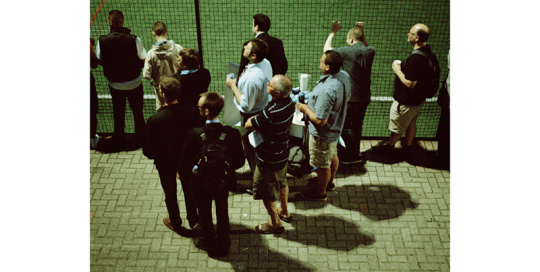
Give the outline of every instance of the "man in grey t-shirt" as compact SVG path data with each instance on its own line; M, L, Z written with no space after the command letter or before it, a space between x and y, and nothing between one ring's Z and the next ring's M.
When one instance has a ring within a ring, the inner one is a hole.
M308 185L306 189L300 193L306 200L326 200L326 186L331 186L339 165L339 159L337 155L337 143L343 128L347 106L347 101L351 94L351 86L349 76L346 72L340 70L343 60L340 54L331 50L324 53L320 61L320 69L325 76L322 76L310 95L308 104L297 103L297 108L308 117L309 123L310 143L309 141L310 166L318 167L316 171L317 175L317 184Z
M370 102L371 69L376 51L374 47L368 46L364 31L364 22L357 22L354 28L350 29L347 35L347 47L332 48L332 42L335 35L341 28L340 22L336 20L332 24L332 28L324 47L323 51L332 50L339 53L343 58L343 68L350 76L350 80L352 84L351 96L348 102L346 117L342 136L348 151L344 154L339 154L340 161L344 164L350 164L357 163L362 161L360 150L360 142L362 134L363 120L368 106Z

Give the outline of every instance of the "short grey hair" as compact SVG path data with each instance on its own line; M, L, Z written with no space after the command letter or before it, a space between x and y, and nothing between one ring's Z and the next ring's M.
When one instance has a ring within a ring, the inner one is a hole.
M286 76L282 75L276 75L276 90L282 94L282 97L287 97L290 95L292 88L292 82L290 78Z

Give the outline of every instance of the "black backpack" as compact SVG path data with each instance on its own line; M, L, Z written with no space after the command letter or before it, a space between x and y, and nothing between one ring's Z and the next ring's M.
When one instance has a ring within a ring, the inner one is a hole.
M200 134L200 138L199 139L202 145L201 147L196 155L196 165L198 169L194 171L193 180L194 181L192 186L200 186L202 190L214 195L219 192L228 191L228 184L229 174L233 172L230 167L228 162L229 158L226 154L225 142L224 141L226 137L226 133L222 132L217 139L209 139L205 133Z
M411 55L417 54L422 56L428 59L429 71L429 81L425 89L424 94L425 98L430 98L434 97L437 92L439 88L440 77L441 75L441 71L438 60L434 53L428 54L419 50L412 50Z

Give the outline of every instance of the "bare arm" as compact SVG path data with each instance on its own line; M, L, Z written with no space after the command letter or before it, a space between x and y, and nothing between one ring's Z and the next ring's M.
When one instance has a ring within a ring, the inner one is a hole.
M418 81L411 81L405 78L405 74L401 71L401 67L399 63L394 62L392 65L393 70L396 75L398 76L401 81L407 88L412 89L414 88L417 82Z
M337 20L336 20L332 22L332 25L331 32L329 35L325 43L323 50L323 52L325 52L332 49L332 44L333 38L334 38L336 33L341 29L341 25L339 21Z
M320 126L324 126L327 123L328 119L319 119L316 117L316 113L312 110L311 110L307 104L299 103L297 103L297 109L306 114L311 121L312 122L316 125Z
M256 117L258 114L256 115L251 117L246 121L245 126L246 129L254 129L254 127L252 123L252 119Z

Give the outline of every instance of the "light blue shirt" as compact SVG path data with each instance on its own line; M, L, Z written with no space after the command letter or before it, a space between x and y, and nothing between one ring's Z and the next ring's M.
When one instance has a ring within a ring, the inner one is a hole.
M206 120L206 124L216 123L220 123L220 120L218 119L214 120Z
M240 103L238 103L237 99L234 99L234 104L241 113L250 114L259 112L263 110L271 99L271 97L267 92L267 83L272 79L272 68L270 63L266 58L262 61L255 64L251 63L247 65L247 69L240 77L238 83L238 88L241 93Z
M181 75L185 75L197 72L199 69L195 69L197 70L183 70L181 71Z
M323 126L316 125L311 122L308 125L310 134L322 139L327 142L330 143L336 142L339 138L343 128L347 106L347 100L351 93L351 87L349 75L345 71L341 71L338 73L330 75L322 76L310 95L308 103L309 108L316 113L316 118L321 120L328 119L327 123Z

